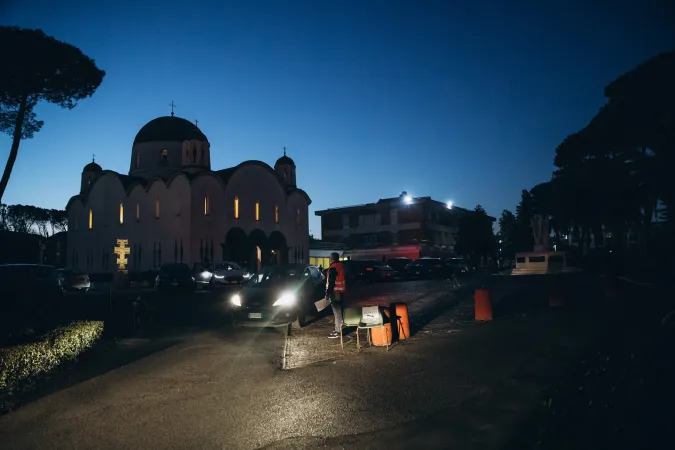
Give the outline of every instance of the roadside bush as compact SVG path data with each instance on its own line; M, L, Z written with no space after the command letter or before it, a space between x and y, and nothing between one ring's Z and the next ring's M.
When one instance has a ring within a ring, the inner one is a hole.
M32 342L0 349L0 394L14 390L21 382L51 371L64 362L74 359L98 341L102 334L104 326L103 322L97 321L78 321L65 326L57 328Z

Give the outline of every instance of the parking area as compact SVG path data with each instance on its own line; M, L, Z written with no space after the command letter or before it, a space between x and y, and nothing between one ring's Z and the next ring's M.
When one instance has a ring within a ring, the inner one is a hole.
M465 279L458 285L448 280L423 280L392 282L351 286L345 306L388 306L394 303L402 302L407 303L412 332L417 333L435 315L451 306L455 306L471 294L472 279ZM334 319L329 307L326 312L307 326L300 329L292 328L286 341L282 368L286 370L299 368L321 362L351 357L357 353L355 333L355 328L344 328L344 348L338 339L328 339L328 335L334 328ZM385 351L385 348L369 347L362 347L361 352ZM365 340L365 331L361 331L362 345Z

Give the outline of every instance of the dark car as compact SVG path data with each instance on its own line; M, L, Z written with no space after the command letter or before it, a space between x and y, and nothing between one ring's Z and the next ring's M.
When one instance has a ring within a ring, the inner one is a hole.
M412 262L407 268L406 272L408 277L413 278L439 278L448 276L448 268L440 258L422 258Z
M194 291L196 288L196 282L191 269L187 264L175 263L177 264L166 264L162 266L156 278L155 287L157 290L166 291Z
M231 297L231 303L234 309L233 318L235 325L272 327L277 326L284 326L292 323L298 327L303 326L314 309L314 303L325 296L325 278L318 268L310 265L296 264L281 265L264 267L252 277L246 285Z
M406 277L406 267L414 261L410 258L402 257L392 258L387 260L385 264L390 267L397 271L395 276Z
M53 266L33 264L7 264L0 266L0 288L2 293L0 297L0 347L4 338L10 333L20 332L21 327L41 327L47 324L57 322L63 312L64 302L64 291L56 270Z
M444 263L447 268L450 275L458 276L462 276L467 274L471 271L468 263L465 259L461 258L449 258L444 261Z
M71 291L77 291L86 292L90 289L91 285L90 279L88 274L76 270L64 269L57 269L57 275L63 289Z

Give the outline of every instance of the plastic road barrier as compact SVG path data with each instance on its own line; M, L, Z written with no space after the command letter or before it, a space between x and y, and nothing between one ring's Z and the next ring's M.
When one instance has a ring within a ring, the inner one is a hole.
M402 302L391 304L390 309L394 315L394 320L396 324L396 336L397 340L401 341L405 340L410 337L410 327L408 309L407 304Z
M490 295L490 290L483 288L476 289L474 294L475 312L475 321L491 321L493 317L492 305Z
M372 345L379 346L387 346L391 345L392 341L392 326L390 318L391 314L388 308L381 309L385 319L383 326L371 329L371 339Z

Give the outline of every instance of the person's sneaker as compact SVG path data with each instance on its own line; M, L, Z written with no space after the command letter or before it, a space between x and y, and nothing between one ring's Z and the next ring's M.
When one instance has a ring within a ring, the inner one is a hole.
M340 334L339 333L334 331L335 332L333 332L327 336L329 337L327 338L336 339L334 338L339 338L340 336Z

